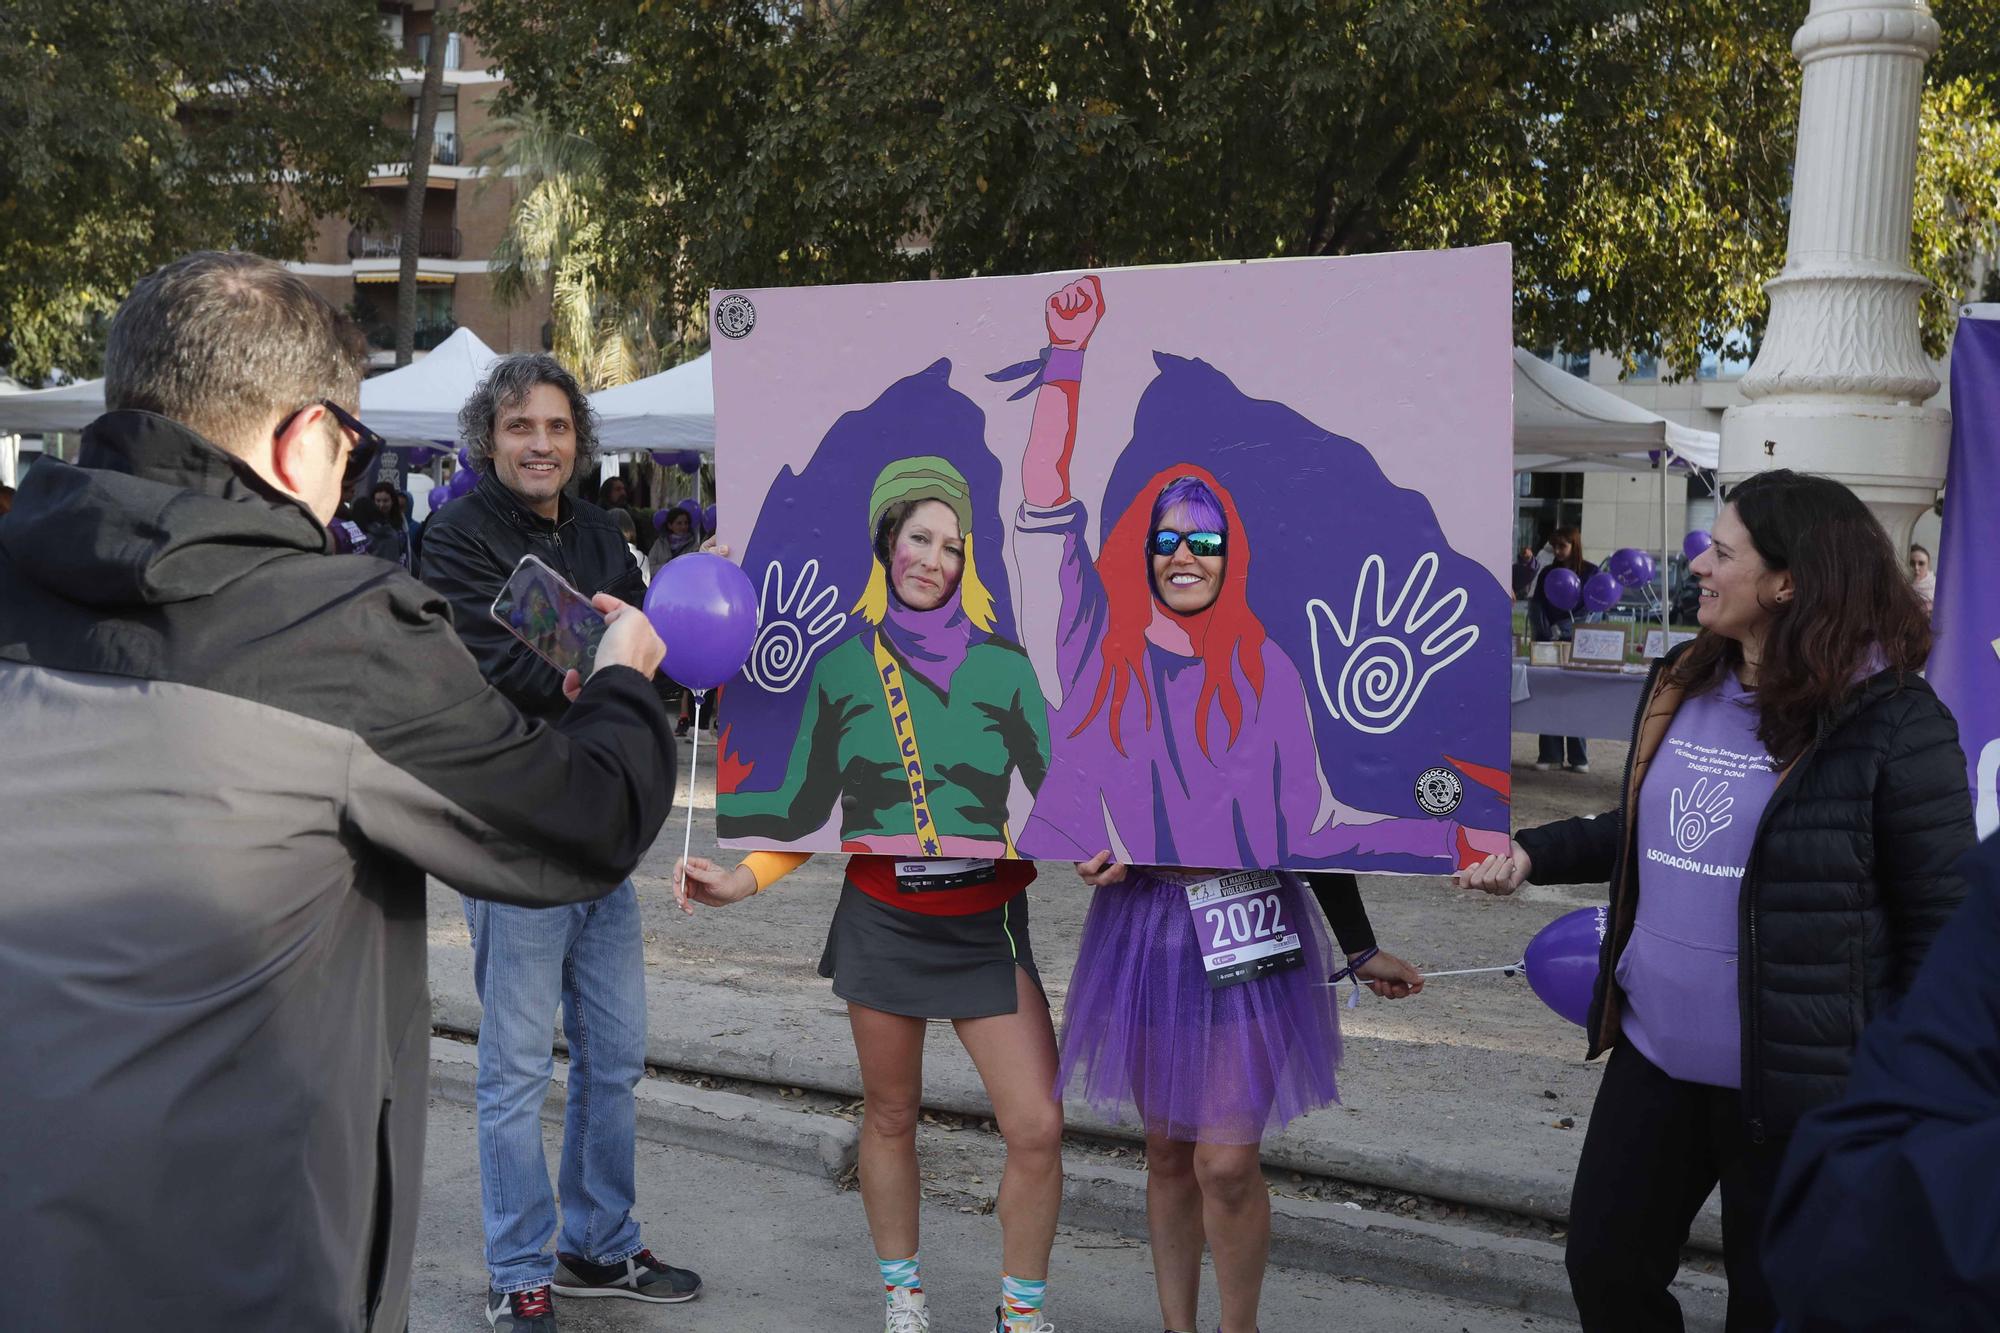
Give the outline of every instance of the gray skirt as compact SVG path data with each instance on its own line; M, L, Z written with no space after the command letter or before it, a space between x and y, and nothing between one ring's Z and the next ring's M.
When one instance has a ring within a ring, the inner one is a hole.
M904 910L882 902L844 881L818 971L832 980L833 994L846 1001L883 1012L925 1019L964 1019L1015 1013L1018 1007L1015 967L1023 968L1039 990L1042 986L1030 944L1027 899L1023 890L998 908L963 916L940 916Z

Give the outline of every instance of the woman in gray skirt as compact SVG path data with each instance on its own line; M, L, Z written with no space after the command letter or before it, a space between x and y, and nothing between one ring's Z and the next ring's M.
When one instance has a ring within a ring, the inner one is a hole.
M921 1104L922 1058L927 1020L949 1019L984 1081L1007 1151L997 1207L1003 1235L1003 1279L995 1333L1054 1333L1041 1316L1060 1198L1062 1110L1054 1095L1057 1043L1029 941L1026 886L1035 876L1033 863L1016 859L914 859L865 853L851 857L819 969L848 1007L865 1100L858 1175L885 1293L887 1333L926 1333L930 1325L917 1259L920 1186L915 1135ZM870 504L882 623L941 615L977 586L963 534L971 527L963 477L937 459L921 458L887 468ZM727 905L760 892L809 857L800 853L755 852L731 869L697 857L676 865L675 888L679 904ZM915 651L901 666L916 690L932 662ZM969 691L954 687L944 696L956 704ZM884 631L887 652L902 641Z

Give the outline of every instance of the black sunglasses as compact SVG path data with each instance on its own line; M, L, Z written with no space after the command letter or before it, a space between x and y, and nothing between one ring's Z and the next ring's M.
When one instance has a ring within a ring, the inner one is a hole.
M1169 529L1161 529L1150 534L1149 547L1152 555L1163 558L1172 558L1184 541L1192 554L1198 557L1218 557L1225 554L1226 539L1224 534L1207 530L1183 533Z
M350 490L365 473L387 443L386 439L330 399L320 399L293 412L280 423L274 434L282 434L300 414L313 405L324 407L342 427L356 437L344 470L341 484L343 492Z

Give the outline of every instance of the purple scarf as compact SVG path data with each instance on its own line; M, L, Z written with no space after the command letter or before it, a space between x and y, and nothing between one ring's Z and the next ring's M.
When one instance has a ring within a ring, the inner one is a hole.
M891 590L888 600L888 613L880 629L909 667L941 691L948 693L952 675L963 662L972 644L986 637L964 615L961 608L961 589L955 589L949 598L934 610L920 611L907 607Z

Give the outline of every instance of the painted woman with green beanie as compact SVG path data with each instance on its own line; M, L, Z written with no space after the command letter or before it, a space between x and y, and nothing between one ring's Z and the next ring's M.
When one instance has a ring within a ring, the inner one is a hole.
M772 792L735 794L717 820L722 837L797 842L837 818L851 859L819 969L848 1006L864 1094L859 1180L883 1281L887 1333L925 1333L930 1323L918 1262L919 1172L915 1145L926 1021L949 1019L981 1075L1008 1151L996 1208L1003 1234L1000 1333L1053 1333L1041 1313L1061 1192L1061 1108L1054 1096L1056 1040L1029 941L1026 892L1034 864L1015 858L1008 806L1016 774L1031 794L1040 787L1048 765L1047 711L1031 663L1015 643L995 635L993 600L977 575L970 490L958 468L939 456L893 462L877 477L868 506L874 569L855 611L869 627L823 655L812 667L805 708L783 783ZM809 856L763 850L730 869L698 857L676 866L680 904L725 905L755 895Z
M974 562L971 497L963 475L942 457L900 459L884 468L871 491L869 522L875 560L866 590L854 610L870 627L824 654L813 666L797 736L780 785L769 792L736 792L719 815L718 832L726 838L792 843L821 829L837 810L845 849L907 857L941 857L947 839L954 854L1001 858L1014 855L1007 811L1016 772L1031 792L1039 788L1048 764L1047 710L1030 660L1018 645L994 634L994 605ZM919 766L926 753L935 767Z

